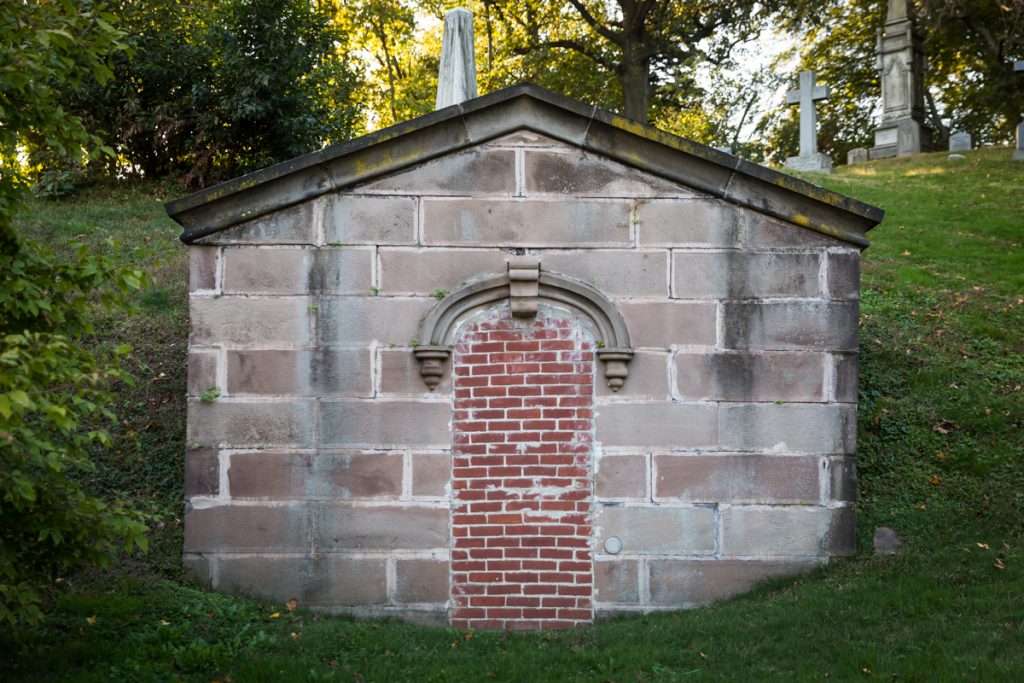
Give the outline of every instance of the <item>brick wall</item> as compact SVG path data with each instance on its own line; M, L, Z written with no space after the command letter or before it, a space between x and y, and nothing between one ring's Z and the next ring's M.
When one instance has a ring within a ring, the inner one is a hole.
M515 322L507 309L488 312L488 319L468 326L456 343L453 437L452 506L451 620L454 627L529 629L570 627L593 619L593 568L591 541L594 345L575 320L551 318L542 312L534 322Z
M594 607L598 613L656 609L703 603L744 589L764 577L801 570L852 550L859 255L854 247L524 131L392 176L327 195L213 235L190 249L191 316L185 560L197 575L221 590L250 590L332 609L446 618L450 595L450 474L453 403L451 375L428 393L412 353L421 318L437 299L477 275L501 272L514 249L541 257L542 268L582 279L611 300L625 317L636 353L622 391L611 393L599 372L595 385L594 506ZM215 385L221 396L207 403L200 396ZM604 548L612 536L622 543L618 554Z

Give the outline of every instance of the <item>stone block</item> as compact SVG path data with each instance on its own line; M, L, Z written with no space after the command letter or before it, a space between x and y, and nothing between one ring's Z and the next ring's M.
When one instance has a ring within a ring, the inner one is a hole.
M858 501L857 482L857 474L855 458L851 456L840 456L827 459L830 479L830 499L838 502L854 502Z
M218 265L219 249L215 247L193 245L189 248L189 292L208 290L214 290L216 286L216 277Z
M307 491L313 483L313 456L309 453L293 452L257 451L233 453L229 456L229 464L227 472L229 490L232 499L303 500L308 498Z
M412 464L412 481L411 492L413 496L440 498L447 497L451 475L452 457L450 453L435 453L413 452L411 456Z
M597 439L604 447L651 447L677 449L711 447L717 445L718 412L716 406L654 402L648 403L610 404L600 407L597 422Z
M187 375L187 392L189 396L197 397L210 388L217 385L218 365L218 351L209 349L190 349L188 354Z
M602 603L637 604L640 602L639 575L639 563L635 560L614 559L594 562L595 601Z
M722 556L747 557L765 557L800 556L823 557L831 555L845 554L848 550L853 525L852 510L848 508L837 508L780 506L776 507L732 507L721 509L721 552Z
M972 148L972 137L970 133L964 132L958 132L950 135L949 140L949 151L953 152L962 151L970 151Z
M861 163L866 163L869 159L869 153L867 148L853 148L847 152L847 164L851 165Z
M858 354L836 354L832 356L835 378L835 401L843 403L857 403L859 399L859 363Z
M314 400L243 402L221 398L211 403L205 403L195 399L189 401L187 439L188 445L235 447L312 446L314 441L314 426L315 404Z
M184 494L186 501L196 496L217 496L219 492L219 458L217 449L202 448L187 450L185 456Z
M310 516L306 505L299 504L285 506L227 505L186 510L184 521L185 530L184 549L185 553L306 552Z
M655 302L651 303L622 303L619 307L629 330L631 345L636 348L657 348L666 349L674 345L694 345L713 346L716 342L716 326L717 306L712 303L680 303Z
M819 402L825 400L825 354L801 352L782 352L752 353L733 353L690 354L680 353L675 356L676 384L681 397L688 399L731 401L790 401Z
M648 476L647 469L647 459L645 455L601 456L597 462L595 478L595 494L598 498L607 499L632 498L647 498L646 484Z
M266 555L251 557L223 557L218 560L218 581L216 587L219 591L253 594L281 603L296 599L301 607L347 607L357 605L381 605L387 603L385 559L349 558L334 556L312 557L286 557Z
M600 507L595 514L594 528L596 547L601 549L608 538L615 537L621 541L623 554L675 554L696 555L713 554L715 550L715 510L711 507L691 507L683 508L661 507Z
M833 252L828 254L828 279L829 296L833 299L859 299L860 293L860 254L856 252Z
M310 340L310 301L308 297L247 298L249 297L192 298L190 302L191 331L189 340L192 345L213 344L224 344L234 346L261 345L280 345L285 346L308 345Z
M186 578L193 582L202 588L207 589L211 588L212 578L212 561L210 556L201 554L193 554L185 553L183 556L184 571Z
M842 404L723 404L719 416L719 437L721 447L727 449L765 451L783 454L809 453L813 454L854 453L856 449L856 406Z
M650 605L673 607L701 605L742 593L769 579L806 573L820 565L815 561L711 560L682 560L661 559L648 562L649 572Z
M638 244L643 247L652 246L674 247L685 246L732 248L739 246L743 214L741 210L721 200L701 199L685 201L653 200L638 203L636 214Z
M223 283L223 291L227 294L305 294L308 290L308 279L313 250L306 248L275 248L225 247L223 251L224 268Z
M742 243L745 248L767 247L772 248L823 248L848 246L843 242L814 231L749 210L745 212L746 219L743 224Z
M309 289L314 294L337 295L364 295L372 291L375 252L374 248L341 247L325 246L313 252L313 267L309 274Z
M373 391L371 371L373 355L368 347L354 348L321 348L310 350L228 350L227 355L227 376L228 394L234 395L371 396Z
M401 604L432 603L447 603L449 596L449 565L447 561L427 559L398 559L395 564L395 585L393 597L394 601Z
M198 243L207 245L254 244L294 244L315 245L317 241L317 226L315 220L315 202L308 201L277 211L202 238Z
M391 349L382 347L378 352L380 359L380 372L378 389L380 393L401 396L451 396L452 386L452 372L450 359L445 365L445 371L435 389L431 392L420 373L420 364L409 347Z
M432 447L448 448L451 444L450 424L452 417L452 408L448 402L384 401L377 402L363 401L321 401L321 446L349 448L380 448L393 446Z
M320 301L316 318L317 337L321 344L356 345L367 344L376 340L383 344L392 343L406 345L417 338L422 317L433 303L435 299L377 297L355 298L325 298Z
M382 294L412 294L429 295L442 290L449 292L459 287L464 282L477 276L506 272L506 252L498 250L452 249L426 249L420 250L381 248L380 253L380 281Z
M781 303L724 303L723 308L725 337L724 345L731 349L857 351L858 307L856 302L831 303L811 302Z
M612 298L649 297L666 297L668 292L668 253L664 251L639 251L602 250L598 251L576 251L569 253L541 253L541 267L544 271L561 273L583 281L601 293Z
M524 200L423 200L423 240L425 244L459 246L555 247L602 246L629 246L631 242L630 227L630 201L575 200L564 198L558 201Z
M395 506L356 507L339 503L320 503L317 507L317 523L315 533L315 549L320 552L332 552L362 550L411 550L449 548L449 514L446 508Z
M359 192L404 195L439 195L478 196L484 194L513 195L516 191L515 150L502 150L479 148L471 148L464 151L445 155L407 170L366 183L358 188Z
M673 256L673 280L672 297L684 299L736 299L794 297L819 297L821 293L819 283L820 255L813 253L757 253L729 251L674 251Z
M228 473L232 499L250 499L289 500L312 499L347 500L355 499L396 498L402 493L402 453L353 452L321 453L316 456L307 453L271 452L256 452L231 454Z
M632 167L614 161L605 157L587 153L575 147L563 151L545 150L526 150L524 162L525 187L527 195L548 194L588 197L693 197L697 194L692 190Z
M597 363L598 373L595 379L596 392L598 396L615 397L622 399L668 399L670 395L668 365L670 356L668 352L653 351L649 352L640 351L634 355L628 366L629 374L620 390L614 393L603 376L603 368L601 362Z
M820 499L819 475L822 469L820 458L812 456L727 455L694 456L655 455L654 460L654 500L694 503L730 502L735 503L784 503L817 504Z
M410 245L416 243L416 214L417 200L411 197L364 196L341 194L335 194L322 197L325 244L340 246L357 244L380 245Z

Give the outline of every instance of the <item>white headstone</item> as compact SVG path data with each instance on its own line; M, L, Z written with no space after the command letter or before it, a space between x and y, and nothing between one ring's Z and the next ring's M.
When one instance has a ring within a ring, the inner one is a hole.
M868 150L865 148L854 148L849 150L847 156L847 163L851 165L859 163L866 163L868 160Z
M815 102L829 98L828 86L816 85L814 71L802 71L800 76L798 89L787 93L787 104L798 104L800 116L800 152L798 157L789 158L785 165L787 169L830 172L832 164L830 157L818 153L816 134L816 109Z
M959 132L950 135L949 142L949 151L955 152L972 150L972 138L970 134L965 132Z
M473 29L473 14L464 8L455 8L445 14L436 103L435 109L441 109L477 97L477 86Z
M1017 161L1024 161L1024 121L1017 125L1016 134L1016 150L1015 148L1013 159Z

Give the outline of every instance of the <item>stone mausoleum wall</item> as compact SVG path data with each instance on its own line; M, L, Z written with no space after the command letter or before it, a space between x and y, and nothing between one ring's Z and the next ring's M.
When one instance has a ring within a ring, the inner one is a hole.
M330 193L204 238L190 247L191 316L185 560L192 573L219 590L239 590L336 610L454 620L457 625L524 628L585 622L594 614L691 606L741 591L767 577L798 572L854 549L853 519L859 256L857 248L524 130L341 192ZM422 317L441 297L478 276L504 273L511 253L539 256L542 270L576 277L612 301L625 320L635 354L622 390L612 393L592 352L599 343L584 321L544 305L536 320L512 321L505 302L478 313L462 326L439 387L428 392L413 353ZM483 353L474 348L489 326L526 345L550 332L567 335L578 360L547 360L550 376L513 349ZM575 387L573 415L508 399L546 396L549 383ZM529 519L553 512L568 490L567 521ZM533 459L548 452L571 456L564 466ZM465 452L479 434L496 448ZM516 488L507 496L466 494ZM473 457L502 455L501 462L479 463ZM477 397L476 387L505 389Z

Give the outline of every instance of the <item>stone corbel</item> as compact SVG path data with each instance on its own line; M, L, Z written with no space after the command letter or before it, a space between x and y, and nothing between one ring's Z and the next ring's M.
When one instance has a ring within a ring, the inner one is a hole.
M444 364L452 352L447 347L439 346L421 346L415 348L413 352L415 357L420 362L420 373L429 390L433 391L440 382L445 372Z
M508 262L509 292L511 311L515 317L528 318L536 316L538 309L539 301L538 296L539 292L540 258L528 256L512 256Z
M628 376L628 365L635 353L632 348L598 348L596 355L605 365L605 375L609 388L616 393L623 385L625 380Z

